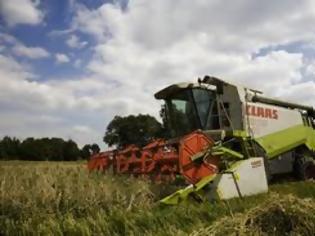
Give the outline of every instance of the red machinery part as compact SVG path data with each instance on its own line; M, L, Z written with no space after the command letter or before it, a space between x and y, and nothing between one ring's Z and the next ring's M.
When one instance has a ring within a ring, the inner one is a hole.
M179 174L178 159L178 155L177 148L171 145L166 144L165 140L161 139L158 139L141 148L134 145L130 145L124 149L96 154L91 157L88 163L88 168L90 171L95 170L99 170L103 171L112 168L114 173L121 174L127 174L135 176L149 177L156 182L168 182L174 180L177 174Z
M152 165L147 169L152 171L154 173L153 177L155 182L170 182L174 180L175 180L177 174L179 174L178 158L178 154L177 149L172 145L167 144L164 140L160 140L158 144L154 149L151 148L153 159L153 165Z
M190 183L194 184L204 177L216 173L218 170L219 157L208 157L195 161L193 161L191 157L214 145L214 141L200 131L197 131L183 137L179 143L172 144L168 144L165 140L161 139L155 140L141 149L134 145L129 145L126 149L99 153L92 156L88 164L89 170L99 170L104 171L112 168L114 173L121 174L127 174L135 176L149 177L156 182L169 182L175 180L176 176L181 173L186 179Z
M199 181L204 177L214 174L218 172L219 157L215 157L211 156L204 157L200 160L196 161L192 161L192 157L198 153L202 152L209 148L210 148L214 145L214 141L206 136L205 134L200 131L196 131L190 134L189 134L181 139L180 143L179 152L179 163L181 174L185 177L187 181L193 184L197 183Z
M95 154L92 155L88 163L88 167L89 171L95 170L104 171L108 170L111 166L112 164L113 152L109 151L105 152L103 152Z
M120 151L116 152L114 159L115 163L115 173L122 174L128 173L130 174L134 174L138 173L140 168L141 168L141 164L140 160L138 160L137 156L139 152L139 148L135 145L129 145L128 147Z

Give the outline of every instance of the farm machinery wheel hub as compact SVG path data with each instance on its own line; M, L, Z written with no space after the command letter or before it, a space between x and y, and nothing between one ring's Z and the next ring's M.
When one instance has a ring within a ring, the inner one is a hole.
M201 132L197 131L186 136L180 141L179 156L179 162L181 174L191 183L195 184L203 178L210 175L216 174L218 171L218 165L220 160L219 157L207 155L206 150L214 146L214 141Z

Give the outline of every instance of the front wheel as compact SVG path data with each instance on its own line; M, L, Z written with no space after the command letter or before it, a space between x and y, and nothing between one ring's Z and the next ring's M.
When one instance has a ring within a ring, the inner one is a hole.
M294 168L295 173L298 179L302 180L315 179L315 162L312 156L305 156L303 157L297 157L295 161Z

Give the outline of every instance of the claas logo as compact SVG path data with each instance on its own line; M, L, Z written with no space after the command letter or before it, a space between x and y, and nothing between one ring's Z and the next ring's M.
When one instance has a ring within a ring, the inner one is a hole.
M246 108L246 114L250 116L252 116L264 118L273 119L277 120L278 118L278 110L269 108L260 107L251 105L247 105Z

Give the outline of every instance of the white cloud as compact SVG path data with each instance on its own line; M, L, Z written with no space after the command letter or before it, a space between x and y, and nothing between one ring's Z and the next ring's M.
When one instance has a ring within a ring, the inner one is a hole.
M47 35L50 37L54 37L67 35L74 32L75 30L72 28L68 29L60 30L54 30L50 31Z
M214 0L210 2L202 0L194 1L194 4L187 0L178 1L175 3L165 0L155 0L148 2L144 0L136 0L129 3L128 10L122 13L118 5L105 4L99 8L94 10L90 10L80 5L78 9L74 24L78 30L92 34L98 39L101 40L112 38L123 40L131 40L136 43L151 49L168 47L193 35L203 33L208 37L208 46L214 46L218 50L236 51L241 50L251 50L259 48L265 45L283 43L301 38L315 37L311 30L314 19L314 3L310 0L302 0L297 8L296 2L292 0L280 0L275 3L244 0L234 1L228 4L224 1ZM296 34L299 32L304 34Z
M36 59L45 58L50 56L50 53L46 50L42 48L38 47L27 47L21 44L20 44L13 46L12 50L15 55L29 57L27 58Z
M268 94L273 95L279 95L280 88L293 86L294 84L299 82L302 78L301 72L300 70L303 66L303 55L299 53L288 53L284 51L274 51L264 56L258 57L254 59L250 59L242 64L237 66L227 75L234 81L238 83L264 91Z
M283 99L281 100L286 100L297 103L297 101L302 104L311 106L315 107L314 105L315 103L314 93L315 89L315 80L314 77L312 81L301 82L292 86L286 87L288 88L283 87L280 89L280 93L279 96Z
M19 43L19 41L14 37L8 34L0 32L0 42L4 44L5 43L12 45Z
M99 128L104 121L105 117L108 117L105 107L115 111L116 104L108 103L101 98L101 89L103 92L111 88L97 79L89 78L82 78L78 80L61 80L59 79L42 82L35 80L36 76L29 66L19 63L12 57L0 55L0 112L1 116L0 129L2 135L9 135L24 138L28 136L40 137L47 136L51 137L56 136L66 138L64 139L72 138L77 141L81 145L92 142L99 142L102 138L102 133ZM96 96L89 96L88 93L92 93ZM95 115L100 118L102 119L95 119ZM83 123L85 128L81 124Z
M312 78L315 78L315 60L313 60L309 62L305 69L305 73L307 77L308 76Z
M174 2L164 0L154 1L136 0L129 3L128 11L122 11L118 5L105 4L97 9L90 10L83 6L79 6L73 25L80 31L93 35L99 42L95 47L94 59L89 63L88 67L91 72L120 83L122 88L132 87L148 95L157 89L174 82L195 80L199 76L206 74L214 74L241 83L265 89L267 93L274 95L281 94L277 87L286 86L294 86L301 78L300 69L305 66L303 62L303 54L280 51L271 52L264 56L255 58L251 56L262 48L290 43L298 41L307 42L315 38L312 28L315 21L315 10L313 1L302 0L297 8L295 1L278 1L274 3L243 0L227 4L223 1L208 1L200 0L191 5L191 1L185 0ZM135 101L131 104L136 104L139 96L128 93L122 93Z
M83 32L85 32L91 34L95 36L99 39L102 39L109 35L109 28L107 24L104 24L104 20L105 22L110 16L106 13L107 9L108 9L106 5L110 6L112 5L106 4L105 4L101 7L95 10L90 10L83 5L77 4L77 14L74 21L73 22L73 28L81 28Z
M114 101L123 100L126 105L119 114L136 113L140 112L153 114L158 116L159 104L153 100L153 93L170 84L182 81L196 81L197 77L207 74L215 75L227 80L262 90L269 96L282 96L297 103L306 101L292 92L290 99L284 91L294 91L297 85L303 80L301 71L308 66L302 53L291 53L284 51L271 51L262 56L252 57L263 48L274 48L278 45L283 45L296 42L307 43L314 40L315 36L312 29L315 22L315 9L313 1L301 1L297 8L295 1L277 1L277 3L261 2L254 2L245 0L226 3L225 1L205 1L201 0L193 2L184 0L175 2L164 0L154 1L136 0L129 3L127 11L121 11L120 6L105 4L99 8L91 10L81 5L77 9L77 14L74 20L73 27L80 31L94 36L98 42L94 49L94 56L87 67L89 71L105 80L114 81L120 85L107 93L106 99ZM308 89L304 95L309 101L315 105L315 94Z
M91 131L90 127L82 125L75 125L73 128L73 130L77 131L75 132L84 133L90 133Z
M76 59L74 63L74 66L78 68L82 65L82 60L80 59Z
M2 46L8 51L11 50L15 55L23 57L27 57L31 59L38 59L50 57L50 53L45 49L40 47L28 47L26 46L20 41L11 35L10 34L2 33L0 31L0 43L1 43L6 46Z
M79 37L75 35L71 35L67 40L66 43L69 47L73 48L77 48L79 49L84 47L89 43L86 41L80 41Z
M14 26L18 24L27 24L34 25L38 24L42 22L44 16L43 12L39 9L39 1L25 0L0 0L0 12L4 19L6 23L10 26Z
M66 63L70 62L70 61L69 57L65 54L60 53L56 53L55 56L56 62L59 64Z
M129 2L128 10L124 11L117 5L105 4L97 9L89 9L81 5L76 5L76 13L70 31L75 38L77 30L95 37L92 59L88 64L86 74L78 78L50 78L44 82L28 80L35 74L9 57L0 57L0 106L18 110L27 117L31 110L33 114L46 114L50 117L59 118L58 122L40 120L35 131L31 125L24 124L14 131L14 125L0 126L1 133L23 132L32 135L54 135L72 138L81 142L101 142L103 131L114 115L126 115L132 113L148 113L158 116L159 104L153 97L154 92L170 84L185 81L193 81L206 74L215 75L227 80L263 90L269 95L283 97L290 100L315 104L315 75L313 62L305 60L303 52L290 53L284 50L273 51L277 45L300 42L301 43L314 41L315 5L314 1L303 0L297 5L295 1L280 0L275 2L242 0L230 2L219 0L208 1L204 0L196 0L193 4L187 0L176 1L160 0L135 0ZM71 61L66 54L55 54L58 63ZM82 58L74 58L74 66L80 66ZM81 41L70 36L72 47ZM272 48L264 54L258 53L263 48ZM303 73L309 75L306 82Z
M10 91L6 91L6 86L10 86L11 81L17 81L17 83L22 82L24 78L25 80L34 78L34 76L31 72L28 67L21 64L15 61L13 58L4 56L0 54L0 79L1 85L0 87L1 91L0 95L2 99L6 99L6 98L5 94L9 92Z

